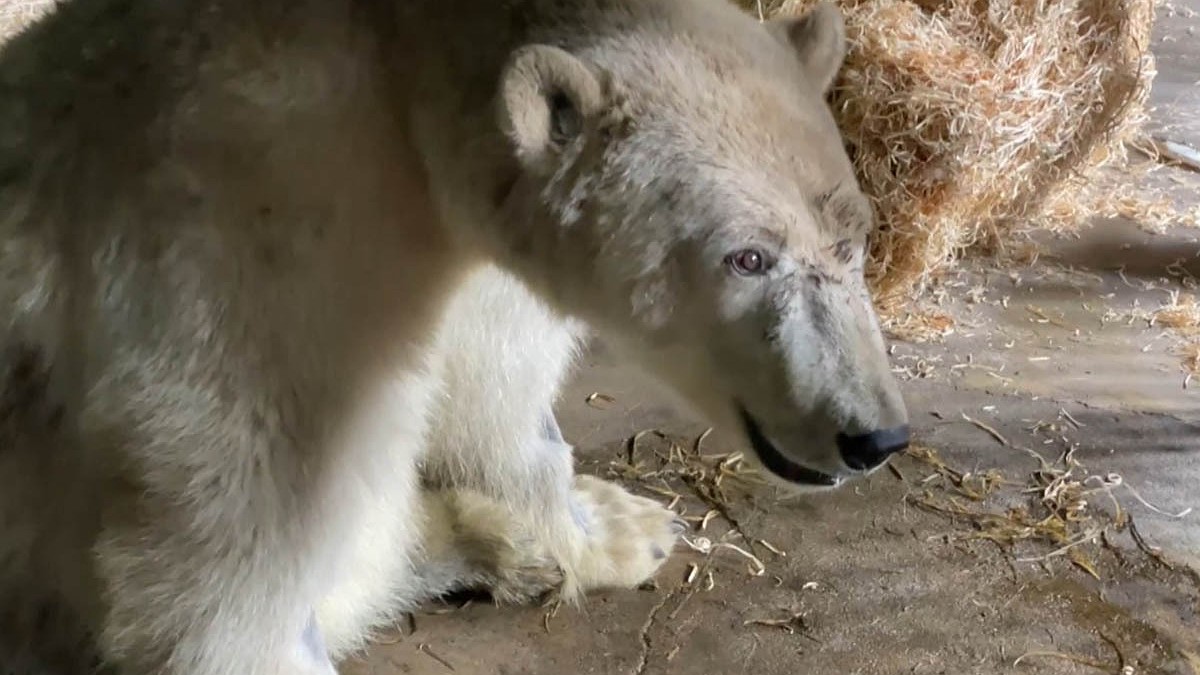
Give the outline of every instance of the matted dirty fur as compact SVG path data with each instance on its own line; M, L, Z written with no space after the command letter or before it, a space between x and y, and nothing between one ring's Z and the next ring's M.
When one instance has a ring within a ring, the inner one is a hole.
M869 273L879 304L885 312L905 301L967 248L994 250L1017 231L1038 227L1061 229L1077 225L1079 212L1092 210L1090 198L1080 193L1089 173L1123 155L1123 144L1140 126L1154 66L1148 48L1155 0L838 0L845 13L851 50L831 100L865 190L873 198L881 226L874 239ZM739 0L746 8L766 18L803 12L811 0Z

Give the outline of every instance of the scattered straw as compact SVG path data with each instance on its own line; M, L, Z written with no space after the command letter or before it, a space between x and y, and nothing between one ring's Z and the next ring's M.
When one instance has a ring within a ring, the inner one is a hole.
M616 399L609 395L597 392L594 392L586 397L584 402L591 407L601 410L607 410L615 403Z
M743 622L743 626L756 626L774 628L781 630L789 634L798 634L816 642L820 642L811 635L811 629L805 613L799 612L793 612L789 617L777 619L751 619Z
M1194 295L1177 291L1172 291L1168 302L1154 312L1151 318L1151 324L1177 330L1189 331L1200 328L1200 307Z
M935 341L953 334L956 323L952 317L944 312L931 310L915 311L894 311L883 317L882 326L890 337L908 342L919 343Z
M390 637L376 636L372 643L380 645L395 645L400 643L406 638L415 634L417 629L415 614L406 611L403 615L403 624L397 622L393 623L392 629Z
M1168 564L1158 551L1148 546L1134 527L1132 519L1113 493L1122 487L1146 508L1162 516L1179 519L1190 515L1191 507L1173 514L1150 503L1118 474L1089 474L1074 456L1075 447L1067 442L1067 449L1053 464L1033 450L1021 448L1037 461L1038 467L1022 482L1011 481L996 469L980 472L964 472L950 467L932 448L913 446L906 454L933 471L922 479L910 481L920 488L906 497L907 501L922 509L970 525L970 530L949 535L950 539L989 541L1009 550L1021 545L1033 546L1034 550L1015 558L1014 562L1042 563L1061 558L1098 580L1102 575L1093 561L1094 552L1109 542L1108 533L1128 530L1137 545L1151 557L1163 564ZM1017 486L1019 493L1030 498L1023 503L1013 503L1011 491L1000 492L1001 486ZM1032 430L1059 434L1057 424L1038 423ZM1094 501L1102 497L1111 508L1106 510Z
M432 650L431 646L425 643L422 643L417 646L418 651L430 657L451 672L455 672L455 668L445 659L437 654Z
M1101 632L1100 636L1113 650L1118 658L1115 667L1093 658L1055 651L1030 651L1017 658L1013 663L1014 667L1019 666L1025 659L1038 657L1051 658L1069 661L1076 664L1088 666L1102 671L1115 673L1115 675L1135 675L1135 672L1118 643L1113 639Z
M981 421L962 413L962 418L967 422L985 431L1003 446L1010 446L1009 441L998 431L993 427Z
M758 539L757 541L763 548L780 557L787 557L787 552L780 549L775 546L768 541L763 539Z
M1165 189L1147 187L1141 175L1143 170L1134 165L1122 171L1096 177L1088 187L1061 201L1048 206L1044 217L1049 221L1063 224L1052 229L1066 229L1088 215L1103 218L1122 218L1132 221L1145 231L1152 233L1162 233L1173 227L1200 227L1200 205L1180 209Z
M1180 367L1184 374L1183 388L1188 389L1193 376L1200 374L1200 306L1195 295L1177 290L1170 290L1168 294L1168 301L1147 315L1143 312L1134 312L1130 315L1144 317L1151 327L1160 327L1167 331L1166 335L1174 340L1173 350L1181 359ZM1184 278L1185 283L1193 280L1189 276Z
M762 576L766 571L766 566L756 555L736 545L722 542L713 542L707 538L701 536L692 541L685 536L681 538L688 547L707 556L712 554L721 549L728 549L744 557L750 562L749 573L753 576Z
M1099 660L1088 657L1053 651L1030 651L1015 659L1012 665L1016 667L1020 665L1026 660L1032 658L1052 658L1090 667L1107 672L1112 672L1113 669L1111 665Z
M746 465L744 452L708 454L702 452L704 440L712 433L708 428L692 442L686 445L657 430L644 430L631 437L626 445L625 462L611 462L608 471L611 476L638 481L644 489L677 505L682 496L675 481L680 482L707 505L708 509L701 517L682 514L683 520L696 524L698 530L703 531L712 519L720 516L737 526L728 509L729 495L725 489L732 483L742 488L765 482L757 472ZM643 439L657 438L657 443L644 443L649 452L642 449Z
M1151 137L1150 142L1157 153L1159 161L1183 167L1193 171L1200 172L1200 152L1190 146L1165 139Z
M557 615L562 606L562 599L556 594L552 594L543 605L545 609L542 620L545 633L551 633L551 622Z
M671 611L675 615L694 594L713 590L717 584L715 563L719 553L726 552L725 558L736 556L746 562L746 574L755 577L766 575L768 568L759 551L768 552L776 558L786 558L786 552L760 537L751 537L744 530L731 508L732 500L747 495L750 486L766 484L758 472L749 468L742 453L705 453L705 441L713 430L708 429L693 439L685 441L654 430L646 430L636 434L626 442L623 461L609 462L608 475L634 481L643 490L667 502L691 528L691 533L681 536L681 541L701 558L688 564L682 582L680 603ZM691 516L688 511L698 500L703 506L703 511Z
M1182 359L1181 367L1185 370L1185 377L1183 385L1184 389L1188 388L1192 377L1200 374L1200 342L1190 342L1180 347L1178 351Z

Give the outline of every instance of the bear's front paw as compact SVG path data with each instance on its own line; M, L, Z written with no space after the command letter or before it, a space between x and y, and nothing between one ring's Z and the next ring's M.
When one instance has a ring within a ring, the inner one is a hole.
M686 524L674 513L653 500L632 494L616 484L590 476L575 476L572 505L575 522L584 531L584 546L573 572L581 590L604 588L633 588L650 579L666 561Z
M522 519L513 517L504 505L484 496L467 491L454 491L445 494L455 513L457 546L469 563L475 583L474 588L489 591L495 601L501 604L523 604L561 586L563 579L562 569L533 534L533 529Z

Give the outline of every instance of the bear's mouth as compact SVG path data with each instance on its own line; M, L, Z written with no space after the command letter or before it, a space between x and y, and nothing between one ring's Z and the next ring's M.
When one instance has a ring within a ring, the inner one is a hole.
M830 487L838 485L840 481L837 477L800 465L784 455L764 433L756 419L742 406L738 405L738 410L753 450L764 466L775 475L792 483Z

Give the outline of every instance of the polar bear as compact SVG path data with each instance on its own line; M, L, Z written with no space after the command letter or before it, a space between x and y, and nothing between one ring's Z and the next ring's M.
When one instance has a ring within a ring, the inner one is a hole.
M681 527L670 510L599 479L578 475L551 408L586 328L668 385L715 425L741 432L764 467L787 485L826 489L873 470L908 442L907 415L863 281L864 245L873 221L823 98L844 58L840 14L827 3L796 19L760 23L722 0L177 0L67 1L3 47L0 66L0 643L62 657L62 668L104 667L126 675L328 674L380 624L424 599L458 588L483 588L502 601L521 602L555 587L570 599L596 588L633 586L652 576L670 553Z

